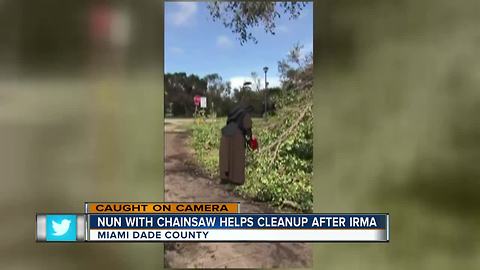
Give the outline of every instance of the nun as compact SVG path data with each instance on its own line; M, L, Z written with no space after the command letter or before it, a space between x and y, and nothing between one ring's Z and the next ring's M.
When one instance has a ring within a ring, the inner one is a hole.
M252 145L252 121L251 115L253 111L253 107L251 105L239 104L230 111L227 119L226 126L221 129L221 138L219 154L219 164L221 183L231 183L237 185L243 185L245 181L245 153L248 143Z

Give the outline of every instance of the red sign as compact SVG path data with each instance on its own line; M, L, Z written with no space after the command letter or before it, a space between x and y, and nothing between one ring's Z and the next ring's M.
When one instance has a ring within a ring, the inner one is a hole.
M199 106L201 102L201 96L197 95L195 96L194 97L194 102L195 106Z

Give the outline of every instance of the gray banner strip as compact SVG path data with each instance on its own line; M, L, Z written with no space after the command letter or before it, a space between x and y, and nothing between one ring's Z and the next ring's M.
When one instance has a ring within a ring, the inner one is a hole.
M46 241L46 216L44 215L37 215L36 218L36 241L42 242Z
M86 219L85 215L77 215L77 229L76 234L77 232L76 239L77 241L84 242L86 239L85 234L86 236Z

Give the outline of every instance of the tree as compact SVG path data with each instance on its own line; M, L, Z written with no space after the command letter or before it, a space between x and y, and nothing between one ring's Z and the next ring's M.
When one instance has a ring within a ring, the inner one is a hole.
M282 88L289 90L291 89L295 89L299 90L312 88L313 82L313 52L304 52L304 46L297 43L290 51L286 58L278 62L278 71L280 74L280 79L282 84Z
M282 16L281 11L284 15L288 15L290 19L297 19L308 2L299 2L295 1L291 2L254 1L214 1L209 3L207 7L214 21L220 21L225 27L230 29L237 37L242 45L248 41L258 42L252 33L252 28L260 26L262 23L265 32L275 35L276 20Z
M207 89L207 81L193 74L187 76L187 74L183 72L178 73L169 73L165 74L165 87L166 91L165 100L165 104L173 103L172 110L173 115L178 116L191 116L194 110L193 97L196 95L204 95Z
M226 115L228 112L228 108L231 106L230 101L230 89L231 87L229 82L224 82L221 76L216 73L212 74L208 74L203 78L207 83L207 93L206 93L208 104L215 104L214 110L217 115Z

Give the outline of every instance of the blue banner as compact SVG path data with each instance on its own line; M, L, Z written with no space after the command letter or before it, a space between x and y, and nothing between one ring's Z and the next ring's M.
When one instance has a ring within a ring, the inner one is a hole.
M387 214L122 214L118 215L108 214L89 214L89 228L92 229L385 229L387 225Z

